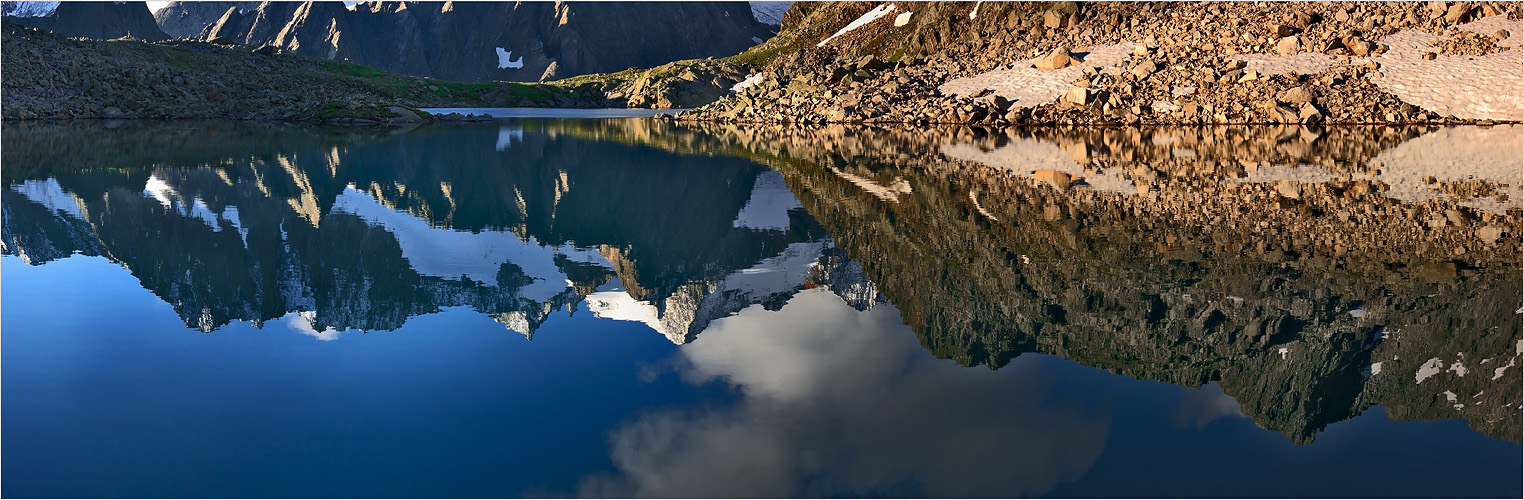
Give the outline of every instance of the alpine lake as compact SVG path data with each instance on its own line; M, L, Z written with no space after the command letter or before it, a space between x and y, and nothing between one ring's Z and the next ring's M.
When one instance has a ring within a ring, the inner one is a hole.
M546 118L523 112L489 122L390 128L243 122L8 122L3 130L3 254L0 258L0 391L6 497L1520 497L1523 493L1520 222L1524 127L1478 127L926 128L689 124L625 117Z

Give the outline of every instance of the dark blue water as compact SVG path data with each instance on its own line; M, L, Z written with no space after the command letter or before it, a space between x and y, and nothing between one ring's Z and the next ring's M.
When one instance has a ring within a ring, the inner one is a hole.
M1270 384L1301 399L1284 406L1330 406L1283 418L1281 403L1240 404L1268 374L1243 377L1233 360L1205 367L1223 379L1187 383L1130 372L1067 340L1068 359L1039 346L975 367L936 353L950 343L935 326L972 306L953 301L914 319L897 307L954 292L901 293L892 279L912 280L915 271L809 210L834 192L785 166L781 173L743 157L684 154L681 148L619 140L619 122L526 121L392 133L220 124L188 132L186 124L6 131L5 256L0 258L0 388L3 401L3 495L10 497L256 497L863 496L1254 497L1275 496L1519 497L1523 464L1516 425L1489 435L1465 418L1392 418L1383 404L1399 403L1410 416L1449 406L1424 390L1375 394L1381 375L1294 366L1287 380L1313 380L1310 387ZM1348 349L1373 360L1387 352L1367 345ZM1246 358L1285 359L1271 345ZM1476 384L1501 363L1472 369ZM169 143L132 151L145 136ZM76 151L79 143L102 144L105 151Z

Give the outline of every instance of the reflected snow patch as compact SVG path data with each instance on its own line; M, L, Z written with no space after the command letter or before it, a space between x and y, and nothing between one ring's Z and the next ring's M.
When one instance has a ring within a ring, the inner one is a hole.
M518 289L520 297L545 303L568 288L568 279L555 262L556 255L597 254L593 251L569 247L560 249L542 245L533 238L522 240L512 233L501 231L470 232L434 227L428 222L413 215L388 208L369 195L350 186L335 201L333 212L350 214L386 229L396 237L404 257L419 274L454 280L464 277L485 284L498 284L497 276L504 263L512 263L534 281ZM600 256L579 255L572 260L608 262Z
M55 178L50 178L44 181L32 180L10 186L13 191L55 212L63 212L81 220L85 220L79 205L79 201L71 194L63 190Z
M500 128L495 148L499 153L510 148L514 142L522 143L524 135L522 127L516 126L505 126Z
M732 227L744 227L761 230L785 230L790 226L789 211L800 208L800 203L788 188L781 174L771 169L757 175L750 197L733 222Z
M332 327L327 327L320 331L315 328L317 311L300 311L289 313L282 317L283 322L290 328L298 333L316 338L322 341L332 341L337 339L342 332Z

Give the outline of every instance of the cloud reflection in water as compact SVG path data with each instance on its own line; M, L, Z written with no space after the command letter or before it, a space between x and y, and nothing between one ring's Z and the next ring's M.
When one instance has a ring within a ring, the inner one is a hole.
M1053 377L1036 363L1036 357L1022 357L999 371L971 369L928 356L891 306L857 312L826 290L817 288L799 294L777 312L755 306L714 324L702 341L682 347L676 368L685 381L696 384L719 379L735 386L741 397L732 407L658 411L643 415L611 433L611 457L618 473L585 477L580 494L591 496L692 497L744 495L766 497L867 495L1022 496L1044 493L1061 481L1075 481L1093 465L1103 449L1110 429L1110 410L1052 396Z

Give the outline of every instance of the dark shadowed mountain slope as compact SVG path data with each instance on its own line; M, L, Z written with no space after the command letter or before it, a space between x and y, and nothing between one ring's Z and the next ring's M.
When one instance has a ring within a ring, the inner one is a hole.
M154 13L154 18L160 28L168 35L176 38L197 35L208 26L216 22L231 8L250 10L258 8L262 2L186 1L172 1Z
M534 81L660 65L677 60L727 56L741 52L772 35L767 26L756 21L747 3L736 2L364 2L349 10L340 2L265 2L255 9L242 12L228 9L201 34L208 39L220 38L251 45L271 44L303 55L349 61L389 71L459 81Z
M0 11L6 16L25 26L51 31L65 36L110 39L127 36L149 40L162 40L168 38L159 28L145 2L4 2L4 7Z

